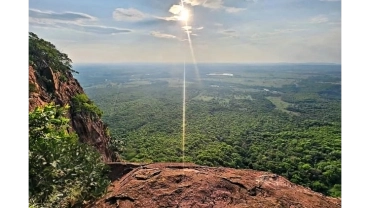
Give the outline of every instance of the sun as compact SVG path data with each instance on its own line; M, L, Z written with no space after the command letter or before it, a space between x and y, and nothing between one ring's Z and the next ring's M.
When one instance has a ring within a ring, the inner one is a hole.
M189 19L190 13L189 15L189 10L185 8L183 8L180 13L178 19L182 21L188 21Z

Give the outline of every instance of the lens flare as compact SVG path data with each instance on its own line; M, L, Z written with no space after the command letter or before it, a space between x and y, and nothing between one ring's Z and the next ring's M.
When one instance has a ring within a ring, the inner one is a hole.
M184 60L183 71L183 104L182 121L182 129L183 127L182 136L182 159L183 165L184 167L185 157L185 146L186 126L185 128L186 122L186 88L186 73L185 66L185 62Z
M180 13L178 18L179 20L187 22L189 19L190 15L189 10L183 7Z
M188 41L191 54L194 66L196 71L197 77L199 77L198 72L198 70L195 58L194 52L190 35L191 31L190 30L192 27L188 25L188 22L190 18L190 11L184 7L184 0L181 0L181 6L182 8L179 14L178 20L183 21L184 23L183 29L184 29L187 35L187 39ZM184 169L185 157L185 149L186 129L186 74L185 59L185 55L184 58L183 79L183 107L182 118L183 116L182 123L182 153L183 153L182 157L183 167Z

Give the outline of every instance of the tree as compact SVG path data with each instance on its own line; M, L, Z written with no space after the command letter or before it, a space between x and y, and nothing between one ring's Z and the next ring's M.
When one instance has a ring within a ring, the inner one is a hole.
M72 61L67 54L63 53L56 49L56 48L53 44L38 37L35 33L29 32L29 65L33 66L37 70L41 70L46 67L50 67L55 71L63 72L61 73L65 74L68 72L72 72L79 73L73 70L71 65Z

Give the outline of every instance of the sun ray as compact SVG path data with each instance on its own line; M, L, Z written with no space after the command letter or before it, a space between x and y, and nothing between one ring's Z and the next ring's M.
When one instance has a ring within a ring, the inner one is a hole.
M184 58L183 69L183 104L182 121L182 154L183 152L182 157L183 166L184 166L185 158L185 145L186 127L186 75L185 60Z
M184 28L187 35L187 39L189 43L189 46L193 63L193 64L195 68L197 79L201 80L200 79L198 69L195 57L190 34L190 28L192 28L188 25L189 17L190 19L190 14L189 10L184 7L184 2L185 1L181 0L181 5L182 9L179 16L179 20L183 21L185 24ZM186 72L185 57L184 55L183 82L183 107L182 112L183 110L182 129L182 154L183 152L182 159L183 167L184 169L185 157L185 149L186 129Z
M187 36L188 41L192 59L195 71L197 80L200 80L199 72L196 60L195 58L193 46L190 34L189 27L188 22L190 18L190 12L189 10L185 8L183 0L181 0L181 4L182 10L180 14L180 19L185 22L185 29ZM182 20L181 18L182 16Z

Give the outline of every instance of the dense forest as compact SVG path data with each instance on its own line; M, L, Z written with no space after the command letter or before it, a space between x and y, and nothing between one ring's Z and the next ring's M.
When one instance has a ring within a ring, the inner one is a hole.
M293 182L303 185L324 194L337 197L341 197L341 65L300 65L296 64L276 65L208 64L200 64L197 71L191 66L186 67L186 125L185 160L202 165L252 169L272 172L286 177ZM174 64L127 64L125 65L76 65L75 67L80 73L77 77L88 95L104 113L102 118L109 126L113 137L112 146L119 153L122 160L136 162L182 162L182 128L183 66Z

